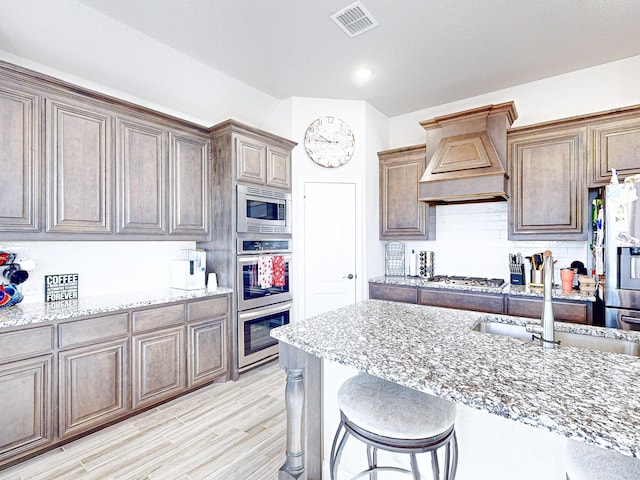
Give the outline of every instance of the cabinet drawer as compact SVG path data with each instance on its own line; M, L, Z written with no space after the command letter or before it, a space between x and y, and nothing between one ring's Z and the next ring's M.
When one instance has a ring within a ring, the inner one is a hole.
M374 284L369 284L369 297L373 299L387 300L408 303L417 303L417 287L413 286L398 286Z
M187 303L187 317L188 321L192 321L207 318L217 317L226 314L228 310L228 303L227 296Z
M467 291L462 291L458 292L441 289L419 289L419 304L434 306L476 311L490 313L495 313L502 314L504 306L504 299L503 295L490 294L486 293L475 293Z
M184 304L181 303L168 306L133 312L133 329L134 333L181 324L184 322Z
M591 305L587 303L561 301L553 300L553 311L555 320L576 323L591 324ZM529 318L541 318L543 307L543 300L539 298L534 298L514 297L510 296L507 300L507 315L526 317Z
M31 356L42 353L48 353L53 347L53 329L50 325L46 327L17 331L0 334L0 362L10 359L18 359L16 358Z
M68 347L80 344L92 343L126 335L128 334L128 313L122 313L114 315L94 317L78 321L60 324L58 328L59 336L59 344L60 348Z

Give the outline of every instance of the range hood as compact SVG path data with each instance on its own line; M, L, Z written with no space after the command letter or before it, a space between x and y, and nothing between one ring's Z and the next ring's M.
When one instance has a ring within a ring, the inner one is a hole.
M507 131L517 117L514 102L486 106L449 115L434 118L420 123L426 131L426 145L427 167L419 183L419 200L433 204L503 201L508 199L507 148Z

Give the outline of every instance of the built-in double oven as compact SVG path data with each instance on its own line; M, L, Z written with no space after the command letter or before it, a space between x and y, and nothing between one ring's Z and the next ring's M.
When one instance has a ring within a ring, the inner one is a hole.
M292 305L292 295L290 285L291 253L291 239L268 239L255 237L253 238L238 238L237 243L237 280L238 312L237 316L238 340L238 366L240 372L269 361L278 355L278 342L269 335L272 329L289 323Z

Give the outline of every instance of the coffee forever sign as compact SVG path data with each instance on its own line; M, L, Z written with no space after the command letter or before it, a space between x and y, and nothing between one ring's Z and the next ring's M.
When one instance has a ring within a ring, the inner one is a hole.
M45 275L45 302L52 302L66 300L78 299L78 274L56 274L54 275Z

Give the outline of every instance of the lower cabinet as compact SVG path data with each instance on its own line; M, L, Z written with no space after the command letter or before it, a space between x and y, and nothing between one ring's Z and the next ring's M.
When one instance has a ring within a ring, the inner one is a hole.
M6 461L28 454L40 448L50 445L53 441L52 406L52 385L51 380L53 355L44 355L24 360L0 365L0 409L2 420L0 424L0 465Z
M230 315L230 297L223 296L172 302L161 306L120 310L109 314L47 322L47 326L0 332L0 469L43 450L62 444L82 434L114 422L133 413L179 396L191 389L228 377L228 338Z
M188 355L187 353L188 364L187 387L189 388L203 384L213 380L225 370L225 365L226 351L224 339L226 334L225 329L225 318L212 321L207 320L188 326Z
M442 289L418 289L418 302L421 304L441 307L454 308L465 310L470 310L488 313L493 313L502 314L504 307L504 297L502 294L480 293L475 293L467 291L449 291Z
M96 427L126 414L129 409L129 390L127 381L128 349L129 343L127 338L62 352L59 355L59 437L65 438Z
M588 302L572 301L555 299L552 301L554 318L556 321L560 321L572 323L592 324L593 312L593 302ZM507 297L506 314L514 316L519 316L531 318L541 318L543 307L543 299L538 297L533 297L513 296L509 295Z
M185 388L184 377L184 326L179 326L139 335L133 337L132 399L132 408L137 409L176 395L182 392Z
M371 283L369 285L369 298L383 300L396 301L406 303L418 303L417 287L413 286L384 285Z

